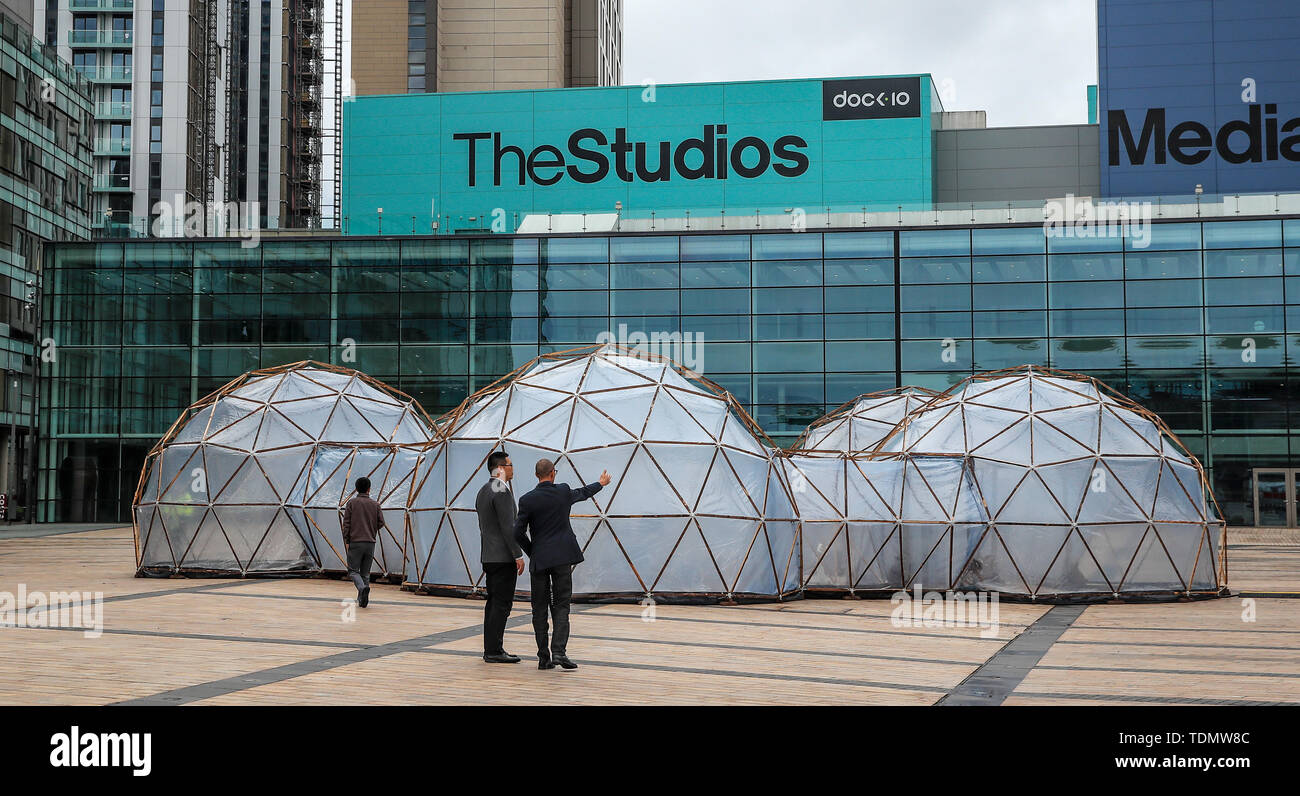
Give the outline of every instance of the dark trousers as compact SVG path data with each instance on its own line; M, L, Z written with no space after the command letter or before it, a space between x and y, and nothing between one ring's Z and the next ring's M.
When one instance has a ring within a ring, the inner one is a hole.
M565 656L570 632L569 613L572 594L572 577L573 565L564 565L530 573L532 616L539 658ZM548 645L548 611L554 623L554 633Z
M358 593L369 585L369 578L374 560L375 542L355 542L347 545L347 553L348 575L358 590Z
M485 656L504 653L503 640L505 628L511 610L517 582L517 565L513 563L483 563L487 596L485 607L483 640Z

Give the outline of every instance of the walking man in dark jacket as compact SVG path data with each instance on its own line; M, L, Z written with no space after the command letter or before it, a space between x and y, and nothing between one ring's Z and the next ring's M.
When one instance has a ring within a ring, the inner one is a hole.
M506 652L503 647L504 632L516 590L517 578L524 570L523 552L514 538L516 507L510 485L513 475L513 467L508 455L500 450L489 455L487 466L491 478L478 491L475 504L480 533L482 566L484 571L487 594L484 619L484 661L490 663L517 663L522 659Z
M530 577L533 623L538 649L538 669L551 669L558 665L567 670L577 669L577 665L567 657L567 643L569 636L569 610L572 593L572 568L585 559L568 517L573 504L590 498L612 479L606 471L601 473L598 482L576 489L555 482L556 472L554 464L549 459L540 459L534 468L539 485L520 499L514 532L516 540L530 558ZM548 611L555 624L554 634L548 643Z
M367 477L359 477L355 484L357 494L347 503L343 514L342 533L347 555L348 574L358 591L357 603L361 607L367 607L370 591L369 581L379 529L384 527L383 513L378 503L369 497L371 482Z

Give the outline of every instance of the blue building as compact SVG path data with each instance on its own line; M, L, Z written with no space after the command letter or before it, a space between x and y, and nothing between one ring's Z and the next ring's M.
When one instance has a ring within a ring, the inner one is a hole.
M1206 194L1264 193L1296 190L1300 173L1300 4L1285 0L1098 0L1102 195L1113 196L1189 195L1200 185Z

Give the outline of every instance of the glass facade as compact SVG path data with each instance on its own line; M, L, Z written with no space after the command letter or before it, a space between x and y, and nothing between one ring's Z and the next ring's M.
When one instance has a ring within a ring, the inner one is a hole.
M28 21L0 15L0 369L0 493L5 497L0 519L26 519L35 476L36 376L40 342L39 288L45 241L84 240L90 236L89 214L92 179L92 108L88 83L50 48L33 38Z
M1300 413L1300 218L1152 223L1149 245L1138 249L1130 237L1045 237L1042 225L810 232L307 239L271 239L249 249L234 241L143 241L59 245L48 259L45 332L57 345L57 359L43 366L41 490L43 520L126 520L143 456L187 405L248 369L312 358L357 368L415 397L435 416L537 354L594 343L602 333L692 334L699 344L697 369L732 392L773 438L788 444L813 419L861 393L907 384L942 390L970 373L1029 363L1089 373L1158 413L1207 466L1229 523L1253 523L1252 470L1300 464L1300 436L1293 453L1290 412Z

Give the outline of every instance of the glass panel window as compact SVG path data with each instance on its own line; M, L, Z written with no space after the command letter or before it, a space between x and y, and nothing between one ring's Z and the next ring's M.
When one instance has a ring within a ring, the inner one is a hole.
M824 238L824 255L825 259L893 257L894 252L893 232L846 232L844 233L825 233Z
M756 373L805 372L824 369L823 354L823 344L819 342L785 342L781 343L755 343L753 347L754 369Z
M900 231L900 253L902 257L957 255L969 255L971 251L970 230L924 230L920 231Z
M1247 248L1273 248L1282 246L1282 229L1281 222L1276 220L1261 220L1259 221L1223 221L1207 222L1203 224L1203 234L1205 249Z

